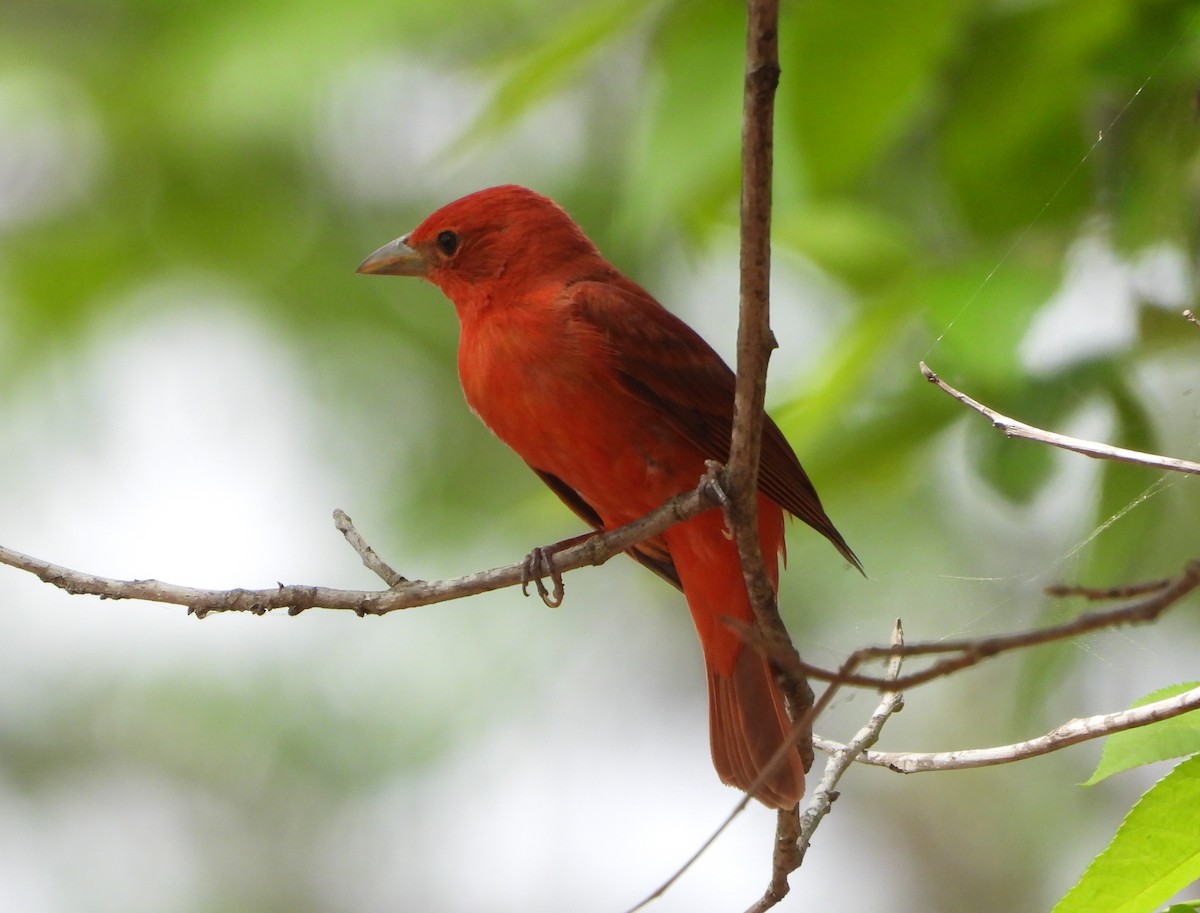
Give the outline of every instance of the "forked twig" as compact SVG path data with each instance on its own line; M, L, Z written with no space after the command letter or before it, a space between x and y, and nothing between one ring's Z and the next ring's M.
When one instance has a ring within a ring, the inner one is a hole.
M280 584L273 588L216 590L197 588L150 579L121 580L87 573L0 546L0 563L22 570L73 595L93 595L103 599L131 599L180 605L199 617L218 612L247 611L259 614L283 608L294 614L313 608L350 610L361 616L376 615L446 601L521 584L528 576L527 561L463 576L436 581L405 580L386 590L350 590L320 586ZM554 567L560 572L591 565L601 564L628 548L714 506L704 486L672 498L650 514L623 527L596 534L555 554Z
M794 837L784 846L781 837L784 830L781 811L781 822L777 835L771 880L763 896L746 913L764 913L780 902L790 891L789 875L802 864L817 828L838 797L837 784L860 754L875 743L888 719L904 705L901 691L890 690L885 692L880 702L867 721L850 741L831 754L820 781L803 813L794 817L795 823ZM894 680L898 676L903 660L902 654L896 653L889 660L887 675ZM892 643L894 647L903 647L903 629L899 618L893 628ZM826 705L839 683L830 686L822 697L821 706Z
M833 802L837 797L836 786L840 779L855 760L875 743L888 719L903 707L902 691L888 689L868 720L852 739L833 753L811 802L801 817L800 851L801 861L809 846L813 834L821 819L828 813ZM890 658L886 675L887 679L893 682L898 681L904 656L899 651ZM901 621L897 618L892 637L892 648L902 649L904 644L904 633Z

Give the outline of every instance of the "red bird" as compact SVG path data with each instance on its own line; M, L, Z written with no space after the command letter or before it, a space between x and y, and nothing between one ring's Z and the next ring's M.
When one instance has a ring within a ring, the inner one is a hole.
M699 335L608 262L569 216L553 200L511 184L483 190L454 201L429 216L413 232L376 250L357 268L360 273L420 276L438 287L453 302L461 328L457 365L468 405L576 514L595 529L610 529L638 519L675 495L696 486L709 460L726 461L730 445L735 385L734 373ZM632 557L684 591L702 645L708 676L711 747L715 767L722 780L747 792L791 729L780 690L766 657L723 622L724 616L755 624L737 553L718 511L709 511L631 549ZM768 419L763 433L758 505L760 543L773 584L778 585L778 558L784 551L784 510L799 517L829 539L855 567L860 564L825 513L810 481L778 427ZM803 794L805 767L797 749L753 793L766 806L793 808Z

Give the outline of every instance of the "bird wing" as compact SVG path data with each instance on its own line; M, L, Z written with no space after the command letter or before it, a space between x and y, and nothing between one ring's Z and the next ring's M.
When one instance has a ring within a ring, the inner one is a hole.
M618 275L573 283L566 292L573 317L587 323L607 342L619 381L630 394L653 408L660 417L701 451L704 458L724 463L730 454L736 380L733 371L693 329L667 310L637 284ZM775 423L767 416L763 427L758 485L761 492L824 535L845 558L861 570L860 562L825 513L815 489L791 447Z

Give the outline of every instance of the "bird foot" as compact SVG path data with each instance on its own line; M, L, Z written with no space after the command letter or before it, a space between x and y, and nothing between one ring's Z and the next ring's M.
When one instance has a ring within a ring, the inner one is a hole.
M727 539L732 539L732 533L733 525L730 511L732 504L728 494L723 487L722 476L725 467L719 462L712 460L705 460L706 470L697 487L698 493L720 507L725 521L725 528L722 532Z
M547 546L536 547L527 555L522 564L521 584L523 595L529 596L528 587L533 583L539 596L548 607L555 608L560 606L564 597L564 586L561 573L554 564L553 556L557 553L586 541L596 534L589 532L566 539ZM548 591L543 581L547 577L551 580L553 589Z
M716 460L705 460L706 470L697 486L699 493L724 509L728 508L730 504L729 496L724 489L721 476L724 470L724 466Z
M557 608L562 604L565 592L561 572L554 566L553 555L563 543L557 543L556 545L536 547L527 555L522 564L521 585L523 595L528 596L529 584L534 584L538 595L549 608ZM553 589L549 591L544 582L545 576L550 578Z

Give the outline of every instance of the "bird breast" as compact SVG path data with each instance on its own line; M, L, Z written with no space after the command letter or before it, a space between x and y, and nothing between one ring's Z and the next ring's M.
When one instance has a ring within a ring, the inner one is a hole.
M458 360L461 381L468 404L490 430L534 468L553 474L576 490L599 512L609 527L634 520L697 481L704 468L702 459L649 406L632 396L619 382L611 354L595 331L552 306L492 309L483 319L463 321Z

